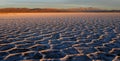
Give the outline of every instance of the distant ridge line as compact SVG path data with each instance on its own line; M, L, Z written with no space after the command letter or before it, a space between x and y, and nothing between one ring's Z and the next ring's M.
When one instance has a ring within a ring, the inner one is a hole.
M120 10L108 10L96 8L89 7L87 8L79 7L81 8L72 8L64 9L50 8L0 8L0 13L29 13L34 12L32 13L39 12L120 12Z

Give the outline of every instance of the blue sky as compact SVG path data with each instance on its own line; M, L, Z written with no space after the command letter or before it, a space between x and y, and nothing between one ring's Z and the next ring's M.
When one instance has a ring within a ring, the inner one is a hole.
M86 7L94 7L106 9L120 9L120 0L0 0L0 6L1 8L14 7L20 7L27 8L25 7L30 8L71 8Z

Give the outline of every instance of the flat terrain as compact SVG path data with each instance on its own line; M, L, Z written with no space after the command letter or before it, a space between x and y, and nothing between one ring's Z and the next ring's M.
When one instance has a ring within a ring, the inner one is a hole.
M7 14L0 14L0 61L113 61L120 61L120 13L17 13L11 14L13 13L9 13Z

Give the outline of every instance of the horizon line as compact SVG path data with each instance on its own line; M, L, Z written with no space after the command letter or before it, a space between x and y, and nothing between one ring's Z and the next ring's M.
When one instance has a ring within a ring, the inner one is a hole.
M54 8L50 7L52 8L47 7L49 8L44 7L46 8L40 7L36 7L32 8L28 7L0 7L0 9L13 8L22 8L33 9L37 9L35 8L40 9L73 9L86 8L90 8L103 10L120 10L120 9L107 9L103 8L91 7L77 7L65 8L56 8L52 7Z

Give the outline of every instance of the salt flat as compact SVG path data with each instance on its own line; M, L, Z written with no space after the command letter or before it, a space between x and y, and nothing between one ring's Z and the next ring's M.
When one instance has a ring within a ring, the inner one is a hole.
M6 14L0 14L0 61L98 61L120 61L120 13L10 13Z

